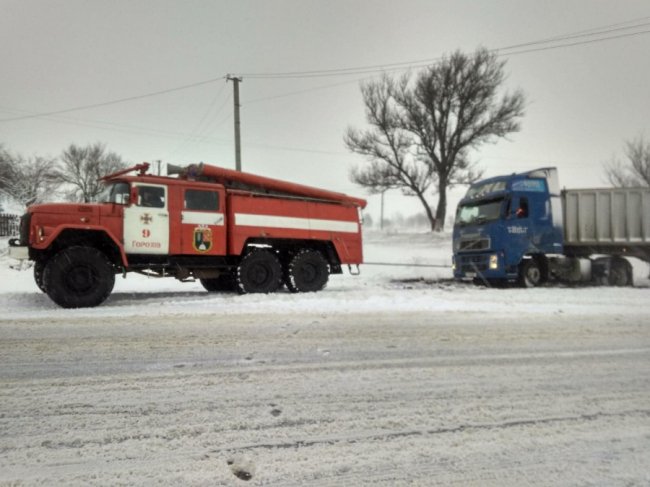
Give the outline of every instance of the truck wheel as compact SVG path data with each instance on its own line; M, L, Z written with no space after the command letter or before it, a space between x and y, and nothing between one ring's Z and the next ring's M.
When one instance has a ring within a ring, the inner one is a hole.
M236 278L238 290L242 293L271 293L276 291L281 287L282 272L280 263L275 254L267 250L254 250L243 257L237 269L237 274Z
M115 280L115 274L112 264L102 252L92 247L74 246L65 249L56 254L49 262L45 268L43 276L43 280L47 294L57 304L65 308L93 307L102 303L110 294L113 288Z
M42 292L47 292L44 284L43 277L45 266L45 261L36 261L34 264L34 279L37 286Z
M609 286L633 286L633 275L631 265L625 259L619 258L615 258L611 260L608 281Z
M200 281L205 290L209 292L231 292L237 290L237 285L234 276L230 273L224 273L215 278L200 279Z
M523 261L520 267L520 272L519 283L521 287L532 288L538 286L544 282L542 271L538 263L535 259L530 259Z
M287 267L286 280L287 288L292 292L314 292L322 290L326 286L329 276L329 265L323 256L321 252L308 249L302 249L291 258Z

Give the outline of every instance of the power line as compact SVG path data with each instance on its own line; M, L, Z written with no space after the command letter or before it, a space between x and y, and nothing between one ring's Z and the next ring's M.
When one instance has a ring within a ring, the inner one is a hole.
M198 142L213 142L218 141L228 142L229 139L204 136L187 133L169 131L129 124L121 124L102 120L90 119L84 119L65 117L42 117L42 119L51 122L77 126L99 128L107 130L132 134L141 134L155 136L170 139L180 139L191 138ZM0 111L19 113L23 111L0 109Z
M643 21L650 17L641 18L567 34L530 42L522 43L490 50L499 56L517 55L576 46L647 34L650 30L646 30L567 43L563 41L585 37L590 37L649 26L648 22L631 25L627 24ZM279 73L257 73L243 74L242 76L255 79L276 79L330 77L366 74L375 74L379 72L387 72L427 66L440 61L441 57L427 59L358 67L338 68L328 70L302 71ZM227 75L185 85L149 93L54 111L37 113L15 117L0 119L0 123L45 117L132 101L161 95L177 91L189 89L227 79ZM250 103L280 98L362 81L368 78L364 77L348 81L251 100ZM536 45L541 47L521 50L516 49ZM551 46L542 46L554 42L559 44Z
M546 46L510 52L501 52L505 50L512 50L523 47L544 43L555 42L559 40L566 40L579 37L576 35L566 35L562 37L555 37L540 41L517 44L497 49L492 49L491 52L495 53L499 57L512 56L556 49L600 42L650 33L650 30L641 31L600 38L561 44L553 46ZM259 98L247 101L247 105L255 103L288 97L299 94L307 93L360 82L370 79L367 75L363 77L337 83L324 85L306 89L293 91L271 96ZM399 66L408 65L408 68L416 68L430 65L434 62L438 62L443 58L435 58L424 61L418 61L406 63L396 63L391 66ZM373 74L379 72L375 70L370 71L358 71L354 73L350 72L349 74ZM382 70L382 72L392 72L404 70L404 68L397 67L395 68ZM645 23L629 27L635 28L650 25L650 23ZM582 34L581 36L592 35L596 34ZM345 68L346 71L356 68ZM269 79L276 79L274 76ZM308 77L318 77L314 75Z
M206 80L190 84L159 91L133 96L104 102L80 106L54 111L16 117L5 119L0 119L0 122L7 122L55 115L93 108L132 101L150 97L157 96L169 93L188 89L216 82L225 79L225 75L221 77Z
M264 101L288 97L293 95L307 93L327 89L334 87L342 86L347 85L358 82L369 78L367 77L351 80L309 88L295 91L288 92L276 95L272 95L267 97L256 98L251 100L248 100L244 106Z
M384 64L322 70L267 73L245 73L241 76L254 79L278 79L323 77L340 76L375 73L377 72L398 70L408 67L419 67L436 63L442 60L442 56L425 59L415 60ZM545 44L583 37L591 37L625 30L636 29L650 25L650 21L633 25L619 26L648 19L650 16L630 21L605 26L584 31L575 32L553 37L491 49L490 52L498 52L536 45ZM649 31L642 31L620 36L615 36L592 40L594 42L647 33ZM569 47L578 44L562 44L551 48Z
M623 27L617 27L622 25L649 19L650 17L645 17L636 20L613 24L585 30L547 38L539 40L512 45L497 49L495 50L510 50L539 44L556 42L583 37L592 37L598 35L607 34L627 30L636 29L650 25L650 22L637 23L634 25L627 25ZM608 38L604 38L606 41Z
M513 56L517 55L550 50L567 47L571 47L575 46L596 43L611 40L629 37L646 34L650 33L650 30L646 30L633 33L623 34L602 38L582 41L578 41L570 43L566 43L562 45L558 46L550 46L534 48L513 52L508 53L500 54L500 56Z
M217 104L219 98L225 89L226 85L225 82L214 96L213 99L206 110L204 114L195 127L185 140L178 145L175 149L171 151L171 154L181 153L189 144L204 134L209 123L206 123L209 115ZM210 123L219 114L229 100L229 95L225 99L210 119Z

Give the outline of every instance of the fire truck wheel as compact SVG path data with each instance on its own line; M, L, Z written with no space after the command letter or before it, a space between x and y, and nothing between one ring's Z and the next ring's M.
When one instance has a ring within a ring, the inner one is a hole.
M282 272L280 262L275 254L267 250L254 250L243 257L237 269L237 284L238 290L242 293L272 293L278 290L281 286Z
M74 246L65 249L56 254L49 262L45 268L43 279L47 294L57 304L65 308L93 307L102 303L110 294L114 286L115 276L113 266L103 253L95 248L83 246Z
M37 286L42 292L46 292L44 283L43 278L45 266L45 261L36 261L34 265L34 279Z
M329 276L329 265L321 253L318 251L307 249L303 249L293 256L288 265L286 282L288 289L292 292L314 292L322 290L326 286Z
M519 283L521 287L531 288L539 286L543 283L543 278L542 271L538 263L535 259L529 259L523 261L520 268L520 276Z
M237 290L237 285L234 276L230 273L220 274L217 278L200 279L200 281L205 290L209 292L229 292Z

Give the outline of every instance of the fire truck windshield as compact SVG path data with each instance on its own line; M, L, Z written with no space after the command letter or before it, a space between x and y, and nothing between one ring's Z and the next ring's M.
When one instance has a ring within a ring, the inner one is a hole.
M456 218L456 224L462 225L475 224L479 224L499 219L501 214L501 209L504 198L498 198L500 199L470 203L458 207Z
M113 203L126 205L128 203L130 191L128 183L122 182L107 184L101 192L96 197L95 201L99 203Z

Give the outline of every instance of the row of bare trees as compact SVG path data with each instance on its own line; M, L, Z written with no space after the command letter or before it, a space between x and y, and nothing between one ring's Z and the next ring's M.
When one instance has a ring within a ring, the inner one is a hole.
M34 156L27 157L11 152L0 144L0 191L18 203L25 206L53 199L58 195L66 200L87 202L92 200L101 189L98 179L102 176L126 167L125 163L118 154L108 151L102 143L95 143L83 147L72 144L64 150L59 158Z

